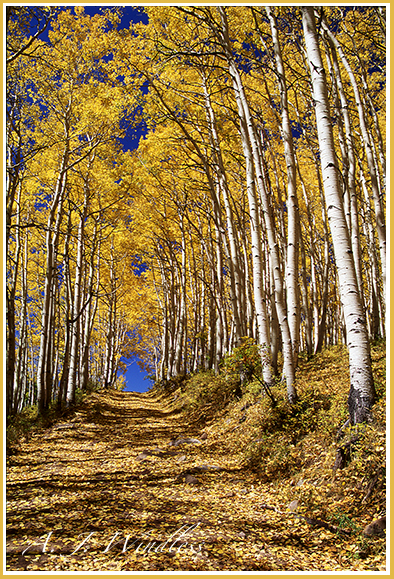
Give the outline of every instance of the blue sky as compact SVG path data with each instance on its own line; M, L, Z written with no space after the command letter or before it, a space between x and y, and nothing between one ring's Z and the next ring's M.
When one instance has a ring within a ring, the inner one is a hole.
M124 360L129 365L128 369L126 373L126 387L124 391L146 392L152 384L151 380L145 379L148 373L141 371L136 361L132 360Z

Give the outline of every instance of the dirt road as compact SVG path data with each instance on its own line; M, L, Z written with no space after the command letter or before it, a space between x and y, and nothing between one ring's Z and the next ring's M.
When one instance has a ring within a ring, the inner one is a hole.
M275 493L272 486L262 484L254 473L242 469L234 455L221 453L212 430L185 423L182 414L175 412L165 400L148 394L112 392L92 395L85 407L66 421L36 435L28 442L23 443L19 453L8 460L7 525L8 570L47 571L217 570L227 571L256 570L339 570L338 562L327 553L322 559L320 531L315 531L312 540L310 530L301 527L293 528L294 522L261 506L275 503Z

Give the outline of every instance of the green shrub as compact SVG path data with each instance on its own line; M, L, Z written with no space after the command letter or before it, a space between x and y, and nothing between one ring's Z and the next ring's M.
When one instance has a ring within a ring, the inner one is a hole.
M6 451L8 455L18 451L20 444L24 439L28 442L38 420L38 415L37 406L30 406L24 408L21 413L15 416L11 416L7 417L6 440Z
M270 363L268 352L264 346L256 344L252 338L248 337L243 337L239 346L233 349L231 353L226 355L222 363L222 370L225 374L239 377L242 383L253 381L258 383L260 387L260 392L264 392L270 399L272 406L275 406L277 402L272 393L271 385L265 383L262 378L263 361L268 364Z
M175 391L180 387L183 391L185 388L185 386L189 378L189 376L183 374L179 374L179 375L172 377L168 379L163 379L154 383L150 390L153 392L162 393L171 393Z
M184 405L185 409L190 412L196 414L202 414L206 417L210 413L223 410L229 402L242 395L240 387L239 380L235 377L222 374L215 375L214 371L208 371L192 375L185 383L182 389L186 403Z
M77 388L75 392L75 406L78 406L82 404L88 394L88 390L84 391L78 388Z

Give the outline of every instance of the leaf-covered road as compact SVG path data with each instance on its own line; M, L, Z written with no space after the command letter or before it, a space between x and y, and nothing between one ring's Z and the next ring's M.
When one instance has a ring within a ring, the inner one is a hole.
M344 570L336 536L323 529L312 529L297 518L265 509L263 505L276 505L277 499L273 486L265 485L250 471L242 470L234 455L223 454L216 444L214 431L210 428L197 430L164 400L149 394L112 392L90 396L86 405L70 419L36 435L22 446L21 451L8 460L7 525L7 569L12 570L42 571L221 570L274 570L285 571L308 570Z

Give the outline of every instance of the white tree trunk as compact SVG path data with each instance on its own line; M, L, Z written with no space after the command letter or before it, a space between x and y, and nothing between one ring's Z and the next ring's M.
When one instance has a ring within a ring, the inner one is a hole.
M329 41L333 62L333 78L339 92L338 114L340 127L343 118L345 130L342 155L343 155L344 177L346 176L346 196L349 197L349 216L348 223L350 236L361 300L364 306L363 287L361 261L361 256L357 194L356 193L355 173L356 169L355 156L351 123L349 112L349 107L342 81L340 68L338 62L334 44L330 38Z
M274 274L275 298L282 338L284 362L283 371L286 378L287 396L290 403L296 402L297 396L294 384L295 376L291 339L284 296L283 285L278 246L276 239L271 206L269 196L265 186L261 163L258 140L240 74L232 56L229 38L227 18L223 7L218 7L222 22L223 42L228 62L228 68L232 79L240 122L242 143L247 163L247 176L251 184L248 188L250 192L249 210L253 229L259 222L259 216L253 216L254 206L258 204L253 200L252 189L257 185L260 195L271 260ZM258 232L252 230L252 245L256 248L261 244L261 240L253 237ZM255 305L257 314L259 317L258 305L256 301ZM254 275L258 276L260 272L254 270ZM255 270L255 261L252 268ZM261 320L263 312L260 316Z
M377 173L373 153L371 141L368 130L368 126L360 93L354 73L344 53L342 47L323 20L322 25L324 30L337 50L348 75L353 90L359 118L362 140L363 140L371 182L371 187L373 195L375 210L376 223L379 240L383 285L384 298L386 294L386 231L384 213L379 191Z
M300 304L298 270L299 258L299 238L298 234L299 212L297 195L296 172L296 167L292 131L289 113L286 78L278 32L276 18L272 7L265 7L270 23L273 43L276 63L276 73L281 99L282 133L287 174L287 252L286 275L287 308L289 329L290 331L294 362L297 367L297 361L299 345L300 317Z
M233 214L230 203L230 196L217 130L215 116L204 74L203 79L203 85L208 125L210 135L212 151L217 173L219 188L223 196L223 200L225 208L227 228L228 232L230 254L229 259L229 263L231 286L232 314L234 318L236 341L242 336L239 308L241 301L241 290L239 267L240 258L239 255L239 244L237 239L233 221Z
M52 309L51 304L52 288L55 263L55 257L59 234L60 221L63 210L62 206L65 193L68 160L69 158L68 139L67 139L58 178L47 221L46 248L46 269L44 287L44 292L41 325L40 348L37 372L37 397L39 412L43 412L47 407L46 373L48 349L48 342L51 325L50 313ZM68 129L66 125L66 134Z
M326 79L319 47L313 7L306 6L302 8L303 27L312 83L320 151L324 191L328 217L332 235L342 303L343 307L349 353L350 381L350 392L348 402L351 421L354 424L365 421L369 416L375 395L373 381L367 328L365 316L361 303L350 239L345 217L338 177L338 171L327 91Z
M80 323L81 289L83 269L84 226L86 215L86 205L85 210L81 216L78 228L77 242L76 270L75 274L73 304L71 316L72 316L71 325L70 368L69 369L67 389L67 404L73 404L75 400L76 380L78 361L78 349L80 338ZM86 203L86 194L85 201Z
M246 131L244 125L244 119L241 118L240 122L242 143L246 162L246 174L248 199L250 219L252 264L253 285L254 299L258 332L258 341L266 349L270 356L270 344L269 331L266 308L265 306L266 298L263 292L263 287L261 233L261 229L259 211L255 186L252 151L251 151ZM272 370L271 365L267 363L268 358L265 354L262 359L263 365L263 380L269 384L273 382ZM242 107L238 110L242 115Z
M380 335L381 337L385 335L384 324L384 306L382 302L382 295L378 284L379 276L378 260L376 252L375 235L373 224L372 214L368 190L365 181L365 176L360 166L360 179L364 196L364 214L363 225L366 237L369 259L369 265L371 272L370 293L370 299L372 302L370 307L372 319L371 322L371 338L376 339Z

